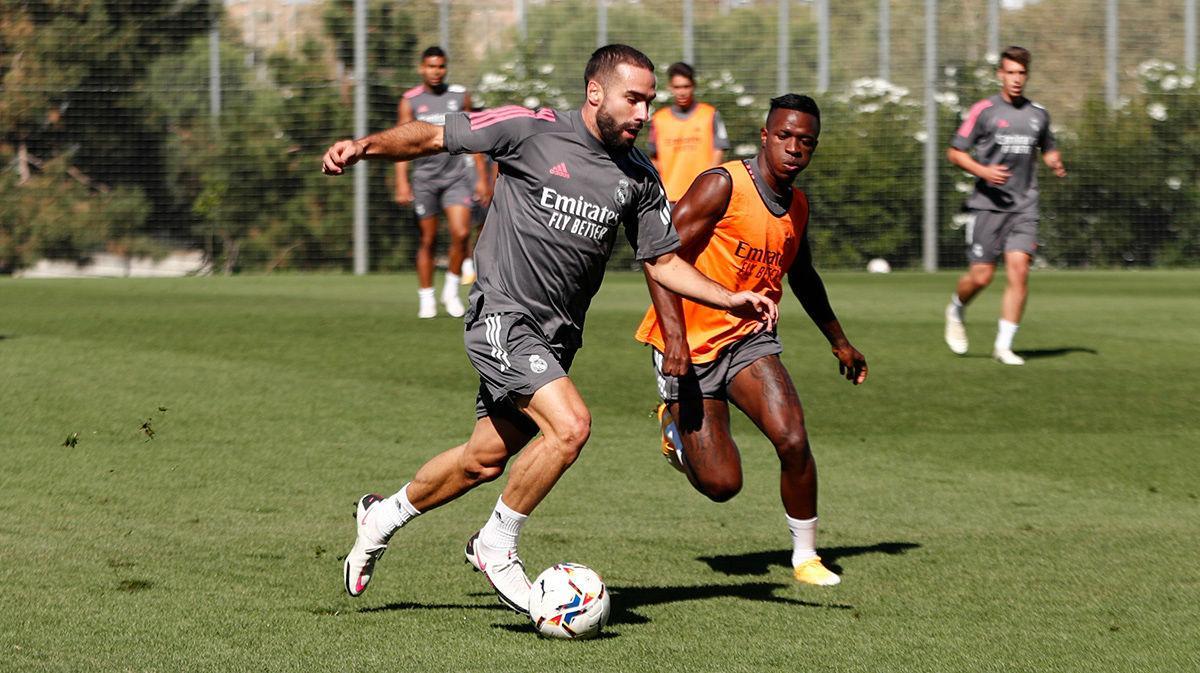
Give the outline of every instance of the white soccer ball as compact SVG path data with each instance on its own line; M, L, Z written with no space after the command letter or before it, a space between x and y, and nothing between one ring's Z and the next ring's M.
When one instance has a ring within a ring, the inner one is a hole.
M611 606L609 593L601 577L587 566L565 562L553 565L540 574L532 584L529 606L530 616L536 628L543 636L564 639L584 639L593 637L599 634L609 619Z
M873 258L868 263L866 269L869 273L878 273L882 274L891 272L891 267L888 261L882 258Z

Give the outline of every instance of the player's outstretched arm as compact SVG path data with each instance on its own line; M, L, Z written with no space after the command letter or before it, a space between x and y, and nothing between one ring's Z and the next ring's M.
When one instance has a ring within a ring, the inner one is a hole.
M408 162L401 161L396 163L396 180L394 197L397 204L403 206L410 206L414 201L408 170ZM402 97L398 105L397 126L413 121L415 117L412 107L407 98Z
M373 160L405 161L445 151L443 127L422 122L418 120L399 125L390 129L355 140L350 139L339 141L331 146L323 156L322 171L329 175L341 175L345 169L364 159Z
M672 221L681 239L680 255L690 263L709 240L717 223L724 214L732 191L732 183L727 173L713 172L700 175L672 211ZM653 280L649 268L645 268L648 289L657 314L664 341L662 373L673 376L684 376L690 365L690 350L686 336L686 328L680 297Z
M788 274L789 285L814 323L821 331L830 343L832 351L839 361L839 371L848 380L857 385L865 381L868 373L868 367L864 356L852 346L846 337L830 304L824 284L812 263L811 249L806 235Z
M777 305L768 297L750 291L733 292L703 275L691 264L674 253L666 253L656 258L644 261L644 269L652 280L669 290L686 298L713 308L721 309L741 318L762 321L764 329L772 329L777 321L778 312Z

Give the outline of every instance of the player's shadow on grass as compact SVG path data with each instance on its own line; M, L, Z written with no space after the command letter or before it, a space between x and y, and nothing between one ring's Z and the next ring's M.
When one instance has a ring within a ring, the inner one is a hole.
M421 603L404 601L402 602L395 602L373 607L365 607L347 611L368 614L368 613L416 610L480 610L512 612L505 607L497 603L485 604L445 603ZM471 595L494 597L494 594L484 594L480 593Z
M1099 355L1098 351L1094 349L1085 347L1072 346L1066 347L1042 349L1036 349L1014 350L1016 354L1026 359L1032 359L1054 357L1060 357L1074 353L1084 353L1094 355Z
M647 624L653 620L637 612L641 608L662 604L723 598L740 598L745 600L801 607L843 610L852 610L854 606L841 603L823 603L800 600L784 596L776 595L776 591L787 589L789 585L766 582L751 582L742 584L726 585L712 584L687 586L611 587L611 613L608 626ZM529 624L495 624L494 628L515 632L525 632L529 630ZM600 637L616 637L616 633L603 633Z
M696 559L708 564L710 568L726 575L767 575L772 565L791 569L791 550L778 550L743 554L700 557ZM867 554L877 554L899 555L922 546L912 542L882 542L873 545L865 546L846 546L822 548L818 550L825 565L838 574L843 574L843 568L837 563L841 559Z
M1016 354L1026 359L1033 359L1057 357L1061 357L1076 353L1081 353L1093 355L1099 355L1099 351L1095 349L1081 346L1069 346L1056 348L1013 350ZM981 359L991 359L991 353L975 352L958 357Z

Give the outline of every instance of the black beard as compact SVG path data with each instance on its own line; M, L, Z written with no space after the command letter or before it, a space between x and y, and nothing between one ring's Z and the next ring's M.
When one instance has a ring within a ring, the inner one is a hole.
M622 136L622 131L626 128L618 124L614 118L606 113L601 109L597 109L596 121L600 136L601 143L610 150L626 152L633 146L635 139L627 140Z

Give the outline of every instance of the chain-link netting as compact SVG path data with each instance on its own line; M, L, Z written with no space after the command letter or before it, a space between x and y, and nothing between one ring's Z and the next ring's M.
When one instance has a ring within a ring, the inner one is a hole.
M11 0L0 11L0 165L0 273L26 271L51 262L115 260L129 273L135 260L180 260L177 270L352 269L355 181L321 176L318 157L330 142L354 133L355 0L69 0ZM821 265L857 267L878 256L901 268L922 265L924 142L937 145L937 258L942 267L964 264L961 206L974 180L944 161L944 147L971 102L997 92L986 0L947 0L937 3L936 135L924 127L925 0L830 0L825 25L816 0L530 0L367 0L367 117L370 131L394 125L401 93L420 82L415 68L424 47L440 43L449 54L449 81L467 86L477 105L576 106L581 100L583 64L600 41L628 43L645 51L658 66L662 105L667 103L665 67L689 54L698 74L697 98L717 106L730 134L729 157L753 154L768 101L783 89L813 95L823 107L823 129L816 161L798 182L813 199L812 235ZM1200 101L1186 46L1189 0L1121 0L1111 33L1104 0L1004 0L998 13L999 45L1019 44L1033 51L1029 96L1049 109L1070 177L1059 180L1042 167L1042 260L1055 266L1193 264L1200 256ZM396 204L394 168L372 163L367 192L368 269L377 271L412 268L417 235L413 211ZM1106 39L1115 34L1115 89L1110 88Z

